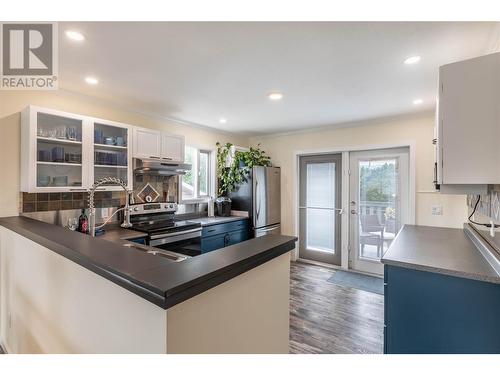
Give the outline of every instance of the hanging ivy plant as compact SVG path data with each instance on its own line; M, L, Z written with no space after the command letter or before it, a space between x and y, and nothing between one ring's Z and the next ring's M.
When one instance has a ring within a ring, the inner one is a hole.
M235 190L241 183L246 182L248 176L251 170L254 166L270 166L271 162L270 158L264 151L259 148L260 144L256 147L252 147L247 151L237 150L229 165L228 162L233 144L229 143L222 145L217 141L217 173L219 184L218 194L221 195L227 194Z

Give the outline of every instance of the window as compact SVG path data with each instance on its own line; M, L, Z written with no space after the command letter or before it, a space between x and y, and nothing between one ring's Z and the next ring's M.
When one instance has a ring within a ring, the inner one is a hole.
M202 150L189 146L185 146L185 162L192 165L192 169L182 177L182 201L191 200L204 199L211 195L212 191L211 186L212 173L211 160L211 156L212 152L207 150Z

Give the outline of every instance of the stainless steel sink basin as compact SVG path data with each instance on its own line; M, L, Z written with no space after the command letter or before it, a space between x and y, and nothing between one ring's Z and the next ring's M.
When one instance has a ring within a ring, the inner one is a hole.
M145 253L162 257L172 260L176 262L180 262L185 260L189 258L189 256L184 255L173 252L167 250L159 249L139 244L130 242L123 244L124 247L133 248L145 252Z

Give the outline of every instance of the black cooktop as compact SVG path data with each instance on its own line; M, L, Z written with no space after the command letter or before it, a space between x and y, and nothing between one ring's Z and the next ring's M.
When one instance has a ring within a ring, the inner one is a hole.
M182 220L161 220L159 221L148 222L138 223L134 223L131 229L150 234L163 233L167 233L181 231L201 227L200 223L193 222Z

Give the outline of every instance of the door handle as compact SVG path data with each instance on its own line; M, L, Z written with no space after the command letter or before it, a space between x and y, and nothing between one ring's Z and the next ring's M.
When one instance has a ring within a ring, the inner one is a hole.
M333 208L323 207L305 206L299 206L299 209L308 209L306 208L313 209L326 210L333 211L337 211L339 215L342 215L344 213L344 209L342 208Z
M356 215L358 214L356 210L355 209L351 209L350 213L351 211L351 214Z

